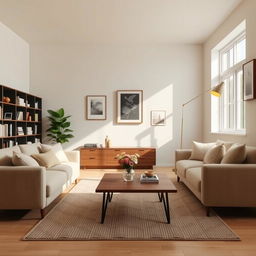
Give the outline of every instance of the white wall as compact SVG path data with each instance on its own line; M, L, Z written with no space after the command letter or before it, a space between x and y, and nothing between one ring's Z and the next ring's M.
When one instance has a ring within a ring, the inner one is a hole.
M29 72L30 67L29 64L29 46L27 42L17 35L7 27L0 22L0 84L15 88L22 91L29 92L29 79L30 81Z
M256 0L244 0L234 11L228 18L211 36L204 45L204 83L205 89L211 86L211 49L213 48L227 35L238 25L245 19L246 21L246 50L247 60L252 60L250 59L256 58L256 35L255 31L256 23L256 17L255 13L256 7ZM211 129L210 108L210 96L206 95L204 99L204 127L203 125L204 139L206 141L214 141L219 138L224 140L235 141L242 143L245 143L249 145L256 145L256 117L255 113L256 107L256 100L246 102L246 136L228 135L218 135L210 133Z
M184 45L176 46L161 45L157 46L141 45L134 46L88 45L31 45L31 93L42 96L44 110L64 107L67 113L72 115L72 127L75 131L75 138L65 147L72 148L88 143L103 143L106 135L110 137L113 146L148 146L157 147L157 165L170 165L174 163L174 149L179 148L180 125L181 104L202 91L202 46L188 46ZM144 122L140 125L115 125L115 91L122 89L142 89L144 93ZM184 145L189 147L192 139L201 139L202 135L202 109L201 100L192 103L185 111L185 138ZM84 97L91 94L100 94L107 95L107 109L108 115L106 121L85 121ZM167 125L163 127L150 127L150 110L167 110Z

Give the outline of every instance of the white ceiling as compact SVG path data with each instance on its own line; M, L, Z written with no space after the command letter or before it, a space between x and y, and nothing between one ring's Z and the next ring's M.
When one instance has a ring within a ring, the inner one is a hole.
M30 43L130 43L203 43L207 38L225 19L242 0L0 0L0 21L9 27Z

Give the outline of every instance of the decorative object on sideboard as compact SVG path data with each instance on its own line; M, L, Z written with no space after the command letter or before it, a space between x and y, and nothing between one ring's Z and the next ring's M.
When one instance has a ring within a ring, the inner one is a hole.
M105 141L105 148L110 148L111 146L111 141L108 136L106 136Z
M138 165L138 160L140 156L140 155L136 153L131 155L124 152L120 153L122 154L117 154L116 158L118 159L119 163L124 169L123 177L124 181L133 181L134 177L134 168L137 163Z
M104 95L89 95L87 96L86 97L86 120L106 120L107 118L107 97Z
M116 111L117 117L117 121L116 119L117 124L141 124L143 121L143 91L141 90L118 90L116 94L117 94L117 107Z
M204 91L196 96L192 98L188 101L186 103L182 104L182 109L181 126L181 130L180 145L180 149L184 148L183 147L183 133L184 115L184 107L188 104L195 100L207 92L210 92L211 95L218 97L220 97L224 86L224 82L221 82L221 83L211 88Z
M244 100L252 100L256 98L256 59L254 59L248 62L243 65L243 75L244 93Z
M68 120L71 116L65 116L65 113L63 108L62 108L56 111L51 110L47 110L47 111L50 115L48 118L50 122L50 128L47 129L47 136L49 137L55 142L63 144L70 141L68 140L74 137L72 134L73 130L72 130L69 128L71 124Z
M154 126L165 126L166 124L166 111L162 110L155 110L151 111L151 125Z

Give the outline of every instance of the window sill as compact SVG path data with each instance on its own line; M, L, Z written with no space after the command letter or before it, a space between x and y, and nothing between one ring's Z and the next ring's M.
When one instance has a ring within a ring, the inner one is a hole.
M242 132L232 131L234 132L230 131L221 131L219 132L211 132L211 134L220 135L224 135L239 136L245 136L247 135L246 132Z

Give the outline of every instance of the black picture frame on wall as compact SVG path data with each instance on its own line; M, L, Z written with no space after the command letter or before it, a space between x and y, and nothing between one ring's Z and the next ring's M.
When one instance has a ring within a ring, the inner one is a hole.
M244 94L244 99L245 101L250 100L252 100L256 98L256 59L252 59L254 60L249 61L243 65L243 76Z

